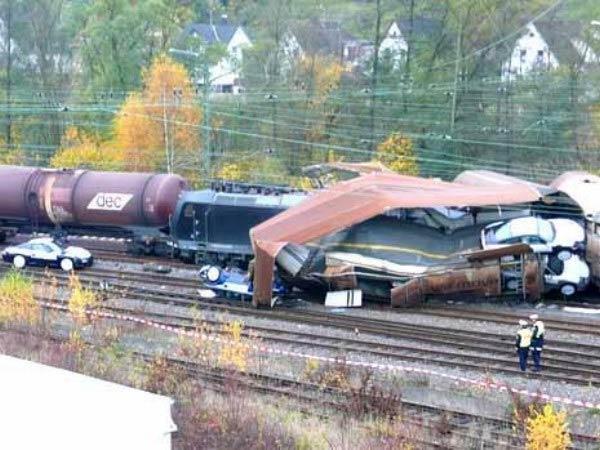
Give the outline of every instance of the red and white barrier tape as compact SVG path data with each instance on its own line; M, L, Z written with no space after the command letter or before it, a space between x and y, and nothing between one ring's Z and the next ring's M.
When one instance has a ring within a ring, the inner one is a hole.
M592 402L573 399L567 397L553 396L545 393L516 389L501 383L490 380L476 380L433 370L394 364L386 364L347 360L340 360L336 358L278 349L264 345L250 344L250 348L264 354L290 357L304 359L310 359L330 363L341 363L351 366L367 368L380 371L414 373L447 379L459 383L463 383L488 389L517 394L532 398L538 398L545 401L586 408L600 409L600 405ZM174 326L166 325L138 317L99 311L88 311L89 315L141 324L180 335L197 338L207 341L223 343L228 341L217 336L185 330ZM66 306L48 302L38 302L43 306L54 309L67 310Z

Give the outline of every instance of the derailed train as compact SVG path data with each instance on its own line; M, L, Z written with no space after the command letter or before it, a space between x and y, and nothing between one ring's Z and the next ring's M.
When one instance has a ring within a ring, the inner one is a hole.
M0 165L0 239L11 233L37 231L52 232L58 228L70 234L127 237L133 251L148 253L168 253L189 262L246 268L255 253L248 231L286 210L293 209L307 198L307 193L286 187L217 183L207 190L189 191L185 180L176 175L45 169ZM371 219L323 237L309 245L282 252L277 261L278 267L288 270L294 280L284 280L301 287L358 287L401 304L428 292L472 291L483 295L493 295L505 291L505 282L511 292L538 295L542 268L529 264L532 270L520 270L523 288L513 284L515 269L504 264L502 255L492 257L491 267L485 279L472 281L474 268L482 265L459 256L450 262L448 256L480 249L477 237L482 226L496 220L532 214L528 205L516 205L512 207L440 208L393 209L373 215ZM454 280L442 275L436 285L424 283L426 273L446 273L449 267L453 275L467 278ZM479 189L466 179L460 182L461 192ZM363 275L373 271L368 287L356 279L359 272ZM518 266L531 260L523 249L519 249ZM303 260L297 268L294 259ZM407 251L402 242L412 247ZM449 183L439 188L453 187ZM296 221L304 222L301 215Z

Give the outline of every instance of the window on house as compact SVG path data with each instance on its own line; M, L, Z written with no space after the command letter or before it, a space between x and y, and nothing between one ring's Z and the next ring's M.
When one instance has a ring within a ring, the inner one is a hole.
M526 50L521 50L520 53L520 60L522 63L526 61L525 60L527 52Z

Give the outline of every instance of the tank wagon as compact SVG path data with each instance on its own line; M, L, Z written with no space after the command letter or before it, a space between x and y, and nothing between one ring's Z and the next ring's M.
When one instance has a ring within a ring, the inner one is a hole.
M157 238L168 233L169 223L180 197L187 187L185 180L177 175L138 173L102 172L82 170L61 170L11 166L0 166L0 199L0 238L5 239L7 234L12 232L51 231L62 228L70 233L133 237L135 243L149 251Z
M176 256L189 262L208 264L236 266L245 269L254 252L249 237L249 230L253 227L305 199L306 193L291 188L226 182L227 183L213 183L210 189L184 192L179 201L172 220L171 237Z

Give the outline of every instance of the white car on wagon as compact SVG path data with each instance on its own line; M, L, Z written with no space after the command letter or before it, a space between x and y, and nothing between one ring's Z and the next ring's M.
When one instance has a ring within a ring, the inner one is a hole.
M548 290L557 289L563 296L571 296L587 287L590 279L590 270L588 265L579 255L574 255L566 260L562 260L556 257L549 258L544 273L544 279L545 285Z
M72 246L62 246L57 243L51 238L36 238L22 244L7 247L2 253L2 259L7 262L11 262L16 268L22 268L28 265L59 267L65 271L70 271L77 268L81 268L93 265L93 258L90 252L84 248Z
M535 253L556 254L562 260L568 259L574 254L584 249L585 231L583 227L573 220L560 218L554 219L545 219L537 217L523 217L506 221L496 222L488 225L481 231L481 244L483 249L493 249L521 243L528 244Z

